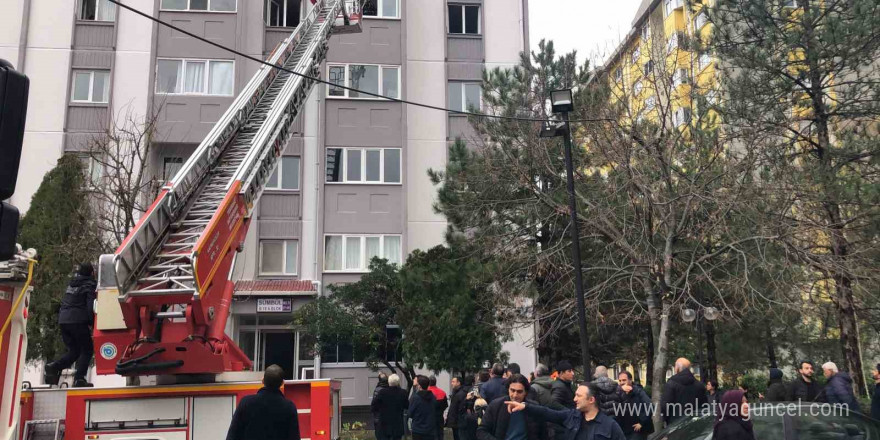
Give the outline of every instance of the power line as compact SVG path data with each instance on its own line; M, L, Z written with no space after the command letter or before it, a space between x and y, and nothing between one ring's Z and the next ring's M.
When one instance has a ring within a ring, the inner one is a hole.
M198 40L249 60L307 79L334 87L362 94L395 102L467 116L531 122L559 122L554 120L507 116L484 114L450 109L438 106L389 97L366 91L332 83L322 79L309 76L243 53L192 33L124 4L117 0L109 0L110 2L159 24L182 33ZM603 118L595 119L574 119L569 122L591 122L609 121L613 119Z

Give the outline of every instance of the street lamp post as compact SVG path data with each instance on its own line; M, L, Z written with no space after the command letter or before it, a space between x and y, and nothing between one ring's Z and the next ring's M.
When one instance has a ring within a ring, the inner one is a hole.
M562 136L564 140L564 152L571 223L572 252L575 276L576 302L580 341L585 378L589 381L592 377L587 325L586 320L585 304L579 238L579 231L574 184L572 154L572 139L569 114L573 109L573 95L571 89L551 91L551 108L553 113L561 113L563 121L562 126L550 124L546 124L542 128L541 137L548 137Z
M705 365L704 364L705 358L703 352L703 319L713 321L718 318L718 310L713 307L709 307L703 308L701 307L696 310L688 308L682 309L682 320L687 323L696 321L697 339L697 350L696 363L699 367L701 381L704 383L708 380L708 376L704 372Z

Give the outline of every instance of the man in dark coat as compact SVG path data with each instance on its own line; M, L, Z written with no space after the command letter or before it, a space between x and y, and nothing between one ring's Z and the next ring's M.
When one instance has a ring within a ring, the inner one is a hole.
M373 422L374 430L375 435L377 440L383 440L380 434L378 426L379 424L379 414L376 407L373 404L376 400L381 390L388 387L388 376L383 372L378 373L378 381L373 393L371 401L371 414Z
M557 368L558 374L557 378L553 383L551 393L553 401L549 407L553 409L575 408L574 397L575 393L572 385L572 381L574 377L574 371L570 362L564 360L557 363Z
M775 368L771 368L769 372L769 380L768 385L764 399L765 402L781 402L786 400L788 393L783 382L783 372L779 369Z
M437 440L443 440L444 432L444 413L448 406L448 398L446 393L441 388L437 387L437 378L432 374L429 378L429 390L434 394L436 401L435 408L436 434Z
M667 425L672 423L681 418L686 416L699 415L701 410L707 402L707 398L705 386L701 382L697 381L690 369L690 361L685 358L680 358L676 361L674 369L675 373L667 382L662 393L660 410Z
M400 379L398 375L392 374L388 379L388 386L384 387L378 389L378 393L371 403L371 411L378 416L375 429L377 439L382 440L400 440L404 434L404 413L408 407L408 401L406 391L400 388Z
M297 409L294 403L286 399L281 390L284 374L282 368L277 365L272 365L265 370L263 380L263 387L254 395L247 396L242 399L235 411L229 429L226 440L300 440L300 435Z
M872 376L875 382L875 384L871 401L871 417L875 419L880 420L880 363L878 363L875 368L872 372Z
M789 386L788 400L793 401L797 401L812 402L816 401L821 391L820 385L813 380L813 366L811 362L802 359L798 366L798 373L797 377Z
M613 415L620 426L624 434L628 440L642 440L647 438L648 434L653 433L653 424L651 418L651 399L640 385L633 383L631 374L627 371L622 371L618 376L618 383L620 388L621 402L621 412L617 412Z
M458 422L462 415L464 409L463 406L466 400L467 394L471 391L473 380L472 376L465 376L464 379L457 376L452 378L451 382L452 388L452 394L450 401L446 419L446 426L452 430L454 440L460 440L459 426Z
M841 404L846 406L851 411L862 412L853 391L852 380L848 373L839 371L835 363L828 362L822 365L824 375L828 380L823 391L824 395L824 401L830 404Z
M557 440L625 440L622 430L612 417L599 410L597 396L599 391L594 383L580 385L575 393L576 409L554 410L537 404L533 402L522 402L510 401L506 402L507 409L512 415L523 411L529 416L544 421L557 424L561 426L556 432Z
M436 434L436 415L435 411L436 399L433 393L428 389L430 385L429 379L425 376L419 375L416 379L416 391L409 403L408 412L408 416L412 421L411 426L412 436L413 440L435 440Z
M614 417L615 413L615 406L621 402L622 398L619 387L618 382L613 380L608 377L607 367L599 365L596 369L594 375L594 382L597 386L600 392L597 396L599 404L600 410L606 414Z
M554 382L550 375L549 368L543 364L538 364L534 373L536 377L530 383L528 399L534 401L543 406L549 406L553 404L552 387ZM554 425L548 422L546 428L546 435L548 440L555 440L555 432ZM560 405L557 409L563 409L564 407Z
M484 414L482 421L477 431L477 440L544 440L546 423L524 413L510 413L505 402L509 401L516 402L523 402L526 398L530 384L524 376L517 374L508 378L508 396L500 396L490 403Z
M495 363L490 371L490 379L480 385L479 389L481 397L485 400L490 403L497 398L506 395L504 375L505 371L504 367L499 363Z
M58 321L61 331L62 340L68 351L59 359L45 365L44 383L57 386L61 371L76 363L73 387L92 387L85 379L94 350L93 345L91 328L94 321L94 302L96 298L96 289L97 283L94 277L94 270L92 264L87 262L79 265L62 298Z

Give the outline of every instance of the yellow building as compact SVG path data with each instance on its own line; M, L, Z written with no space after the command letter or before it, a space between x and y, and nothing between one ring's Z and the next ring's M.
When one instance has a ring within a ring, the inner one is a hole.
M687 4L687 0L643 0L635 16L631 30L600 69L596 78L608 80L611 84L612 102L623 102L633 121L640 121L646 118L658 122L660 117L678 128L694 122L695 106L702 100L711 104L717 103L719 93L714 89L716 66L711 55L700 49L700 42L707 38L711 25L700 11L701 4Z

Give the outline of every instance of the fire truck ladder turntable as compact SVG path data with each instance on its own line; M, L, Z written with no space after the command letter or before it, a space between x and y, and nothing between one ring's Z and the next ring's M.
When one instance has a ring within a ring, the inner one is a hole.
M164 186L149 209L114 254L101 256L101 284L117 286L124 327L95 330L95 340L102 356L115 355L117 342L120 347L113 371L99 368L99 373L133 376L147 374L217 374L226 371L240 371L250 367L251 361L224 332L232 297L233 285L229 279L236 251L241 249L253 209L286 146L292 123L303 108L315 80L264 65L256 73L173 179ZM325 58L331 33L360 33L360 17L363 0L319 0L291 35L276 47L268 62L312 78L320 77L320 67ZM108 340L113 348L104 351Z

